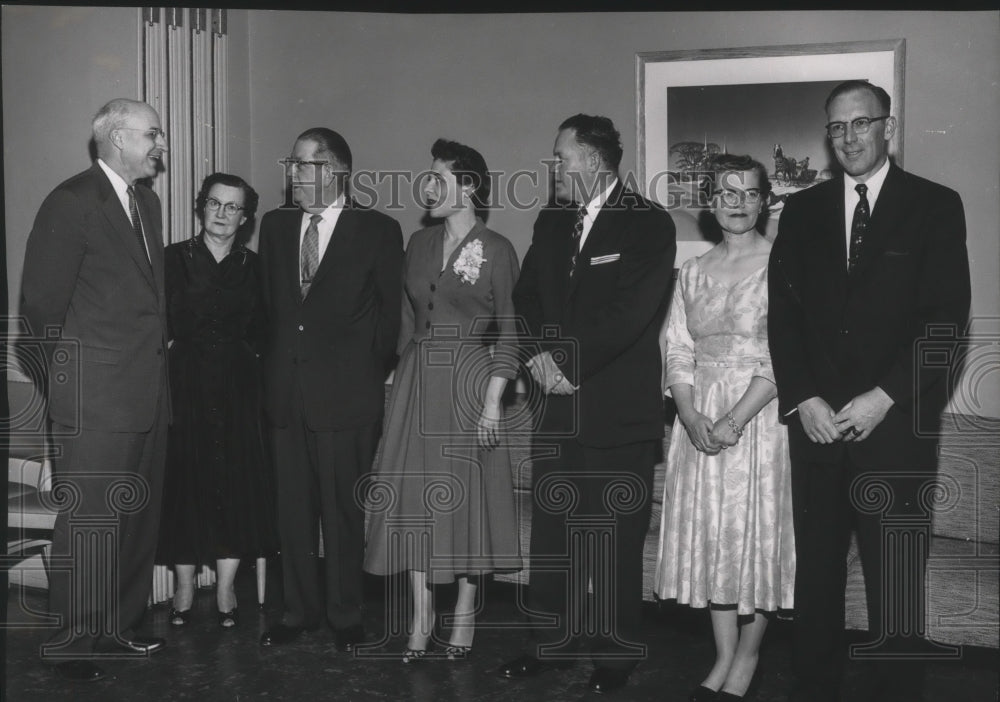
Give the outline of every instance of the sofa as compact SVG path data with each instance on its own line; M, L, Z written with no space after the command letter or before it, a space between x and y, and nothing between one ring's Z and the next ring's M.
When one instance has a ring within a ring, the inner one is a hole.
M998 545L998 497L1000 491L1000 421L946 415L940 450L938 489L933 494L930 556L926 570L927 604L927 633L932 640L948 644L998 648L998 568L1000 564ZM516 441L512 451L515 492L523 555L529 555L531 521L531 449L522 441ZM643 552L643 599L654 601L653 581L657 555L666 465L661 461L655 468L652 512ZM846 613L848 629L867 630L865 591L857 545L853 538L849 551ZM518 573L496 575L496 580L520 584L530 584L530 571L527 567ZM507 410L508 415L522 414L524 398L520 396ZM672 428L668 422L663 441L663 457L667 454ZM668 412L667 420L672 423L672 413Z

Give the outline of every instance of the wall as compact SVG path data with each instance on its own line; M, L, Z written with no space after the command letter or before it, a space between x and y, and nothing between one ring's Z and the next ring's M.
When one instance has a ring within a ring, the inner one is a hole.
M89 146L91 117L112 97L137 97L140 90L138 8L2 6L4 162L9 305L13 314L17 312L25 244L36 212L44 197L60 182L91 165ZM229 50L229 83L230 171L242 174L250 172L251 150L248 145L249 123L249 37L247 12L230 12L228 22Z
M135 97L139 91L138 28L135 8L2 6L3 148L8 287L11 312L17 312L25 244L40 203L57 184L92 165L89 149L91 119L98 109L113 96Z
M494 170L530 169L543 176L558 122L578 111L609 115L622 131L625 152L622 169L635 169L635 52L645 51L906 38L905 167L959 190L966 204L974 292L973 311L982 321L979 332L996 334L1000 308L998 279L1000 203L1000 133L995 129L1000 115L1000 43L996 13L801 12L482 15L409 15L230 10L230 171L249 176L267 208L279 204L282 171L277 161L289 153L295 135L308 126L325 125L341 131L352 146L357 167L420 171L430 164L429 146L438 135L476 145ZM96 109L113 95L136 95L138 58L136 8L2 7L4 142L8 284L12 309L16 309L25 240L40 201L59 181L88 166L89 121ZM506 208L491 214L490 225L510 238L522 256L528 248L535 211ZM980 370L981 384L965 383L966 411L1000 418L997 374ZM419 227L423 211L411 202L395 212L407 235ZM524 198L545 192L541 184L517 191ZM59 51L40 51L40 38Z
M556 128L562 119L577 112L606 114L622 131L625 153L622 169L636 168L635 53L649 51L906 38L905 167L958 190L965 201L974 292L973 312L981 321L979 331L997 333L995 321L1000 315L998 223L1000 219L998 118L1000 49L997 13L848 12L657 13L428 16L307 12L249 12L252 177L265 205L275 206L282 198L279 159L287 155L298 132L321 124L339 130L352 146L356 168L419 170L430 165L429 146L440 135L471 144L482 152L491 168L510 172L526 168L545 173L540 161L550 155ZM967 374L957 411L1000 417L1000 375L983 368L987 349L971 362L978 372ZM510 238L522 257L528 246L535 212L508 208L492 213L490 225ZM408 235L420 226L422 211L413 203L394 213ZM378 193L387 199L390 190L385 183Z

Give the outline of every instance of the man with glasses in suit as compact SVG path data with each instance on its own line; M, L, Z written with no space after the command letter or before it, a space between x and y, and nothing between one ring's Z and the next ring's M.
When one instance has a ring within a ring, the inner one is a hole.
M23 274L21 310L47 354L38 367L48 367L48 410L56 447L53 495L71 498L56 519L52 541L53 566L50 573L50 611L61 617L60 627L41 650L42 660L70 680L93 681L105 676L93 659L110 655L145 656L163 649L164 639L139 636L135 631L144 613L151 582L161 507L169 404L163 246L160 201L144 182L157 174L167 146L158 114L148 103L116 98L97 111L92 127L98 158L92 167L59 185L42 203L27 242ZM114 534L114 549L108 549L107 530Z
M970 303L970 282L963 206L958 193L900 169L888 159L889 145L898 127L887 92L864 81L849 81L834 88L826 103L827 135L842 174L788 198L770 258L768 332L781 409L789 427L797 562L794 663L797 679L792 698L795 702L838 701L844 661L840 643L844 628L847 548L852 524L857 528L867 595L870 645L852 650L853 656L879 658L876 679L867 691L871 700L919 700L922 688L920 652L931 650L916 632L923 632L923 560L927 555L918 533L931 525L921 493L935 479L938 419L947 399L947 367L923 367L915 352L933 327L949 326L956 335L963 334ZM909 534L889 534L901 518L914 525ZM890 568L907 561L917 566L890 578ZM955 342L937 343L945 354ZM888 503L875 504L882 493Z

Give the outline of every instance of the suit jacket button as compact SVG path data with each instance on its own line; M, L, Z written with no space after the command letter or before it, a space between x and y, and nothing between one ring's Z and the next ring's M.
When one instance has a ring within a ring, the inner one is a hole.
M429 302L428 304L428 308L429 310L433 310L434 308L434 304L433 302Z
M841 334L846 335L848 334L848 330L846 329L841 329Z
M425 327L426 329L430 329L431 327L431 323L430 321L426 321L425 323Z
M299 325L298 328L299 331L304 331L304 327L303 325Z

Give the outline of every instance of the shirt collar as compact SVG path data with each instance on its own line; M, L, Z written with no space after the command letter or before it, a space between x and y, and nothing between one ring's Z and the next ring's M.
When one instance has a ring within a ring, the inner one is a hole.
M882 166L863 183L868 187L867 197L868 201L873 204L877 199L886 179L890 166L888 157ZM856 196L855 186L861 182L846 173L845 174L844 183L845 195Z
M127 189L129 185L120 175L109 167L102 159L98 158L97 162L108 178L119 199L125 201L127 197Z
M322 218L324 222L330 221L337 210L341 210L345 205L346 199L344 193L341 193L336 200L323 210L322 212L318 213ZM303 217L305 221L309 219L313 216L310 212L303 211Z
M607 188L596 196L586 205L587 215L592 219L596 217L599 210L610 197L611 193L618 183L618 178L614 177Z

